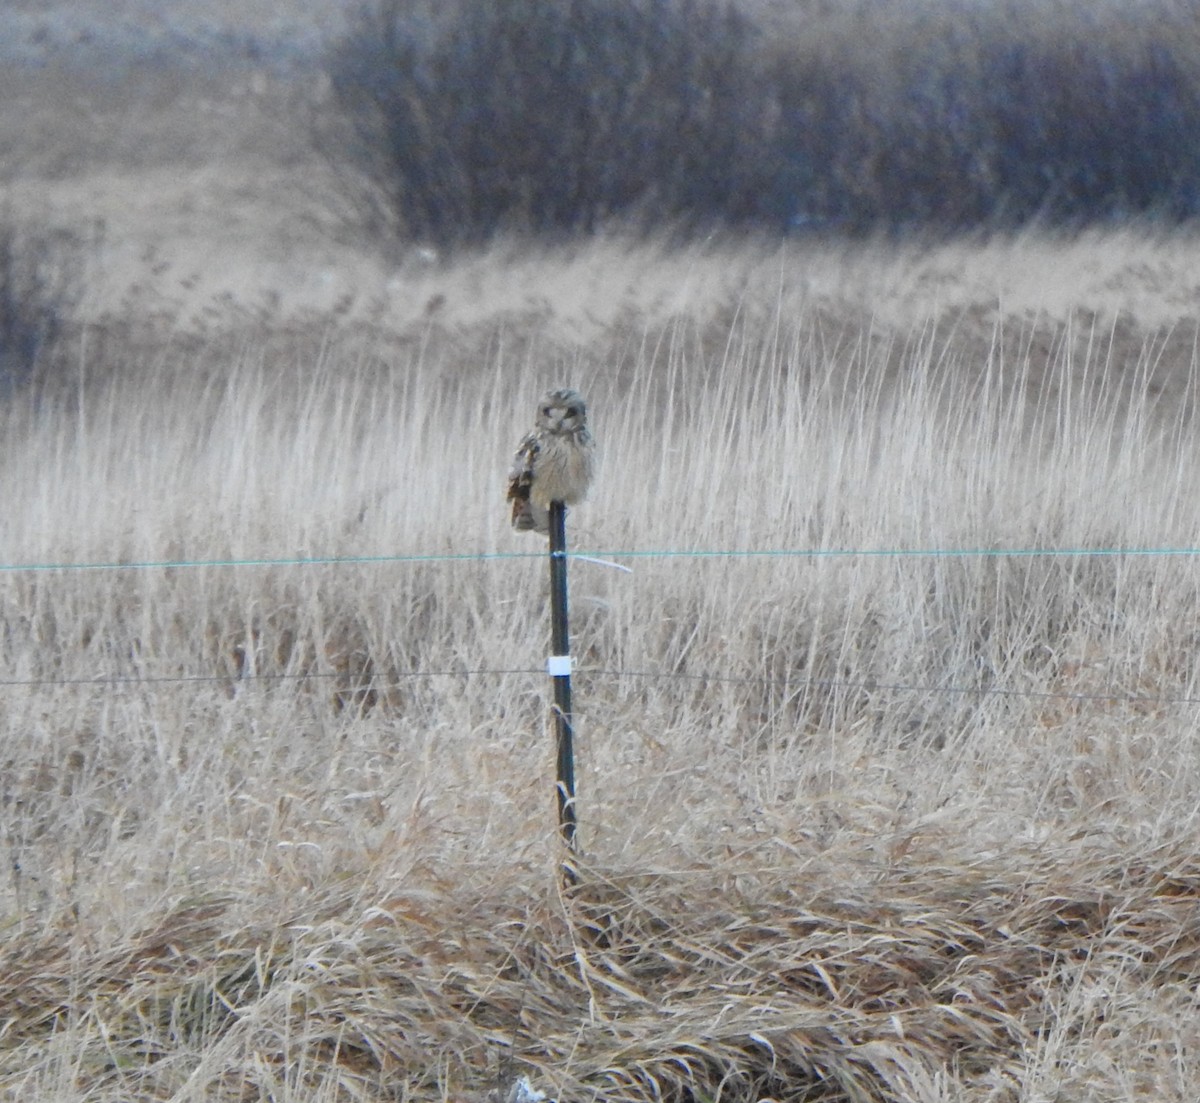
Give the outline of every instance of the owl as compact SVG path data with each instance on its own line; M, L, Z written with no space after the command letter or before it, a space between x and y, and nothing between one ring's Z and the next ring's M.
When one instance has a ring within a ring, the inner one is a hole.
M518 446L509 476L507 498L511 505L512 526L519 531L533 531L544 534L549 532L549 507L552 500L574 505L585 497L593 476L595 465L595 444L586 422L586 406L583 397L573 389L563 388L550 391L542 397L538 405L534 430L525 436Z

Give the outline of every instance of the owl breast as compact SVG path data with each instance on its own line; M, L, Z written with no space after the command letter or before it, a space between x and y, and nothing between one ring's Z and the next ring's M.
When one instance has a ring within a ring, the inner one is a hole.
M590 435L583 431L575 434L546 436L541 443L541 450L537 459L535 475L531 488L531 499L540 507L548 509L550 502L557 500L569 505L582 500L593 477L594 449Z

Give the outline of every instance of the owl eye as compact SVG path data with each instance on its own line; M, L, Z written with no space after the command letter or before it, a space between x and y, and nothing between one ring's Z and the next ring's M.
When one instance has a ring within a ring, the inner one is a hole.
M574 406L569 406L565 412L565 416L569 417L573 417L578 416L579 412L580 412L578 408Z
M551 406L543 406L541 412L544 417L549 417L551 413Z

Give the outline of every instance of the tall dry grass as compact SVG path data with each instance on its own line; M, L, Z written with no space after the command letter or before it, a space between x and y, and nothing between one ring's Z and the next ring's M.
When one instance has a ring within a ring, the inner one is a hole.
M866 259L742 256L693 254L653 258L663 308L592 320L587 343L570 341L544 312L510 313L461 327L436 315L403 333L298 330L171 340L118 362L118 345L96 333L77 343L76 378L6 408L1 469L6 564L190 562L193 566L3 571L3 794L0 1091L13 1100L476 1099L524 1075L561 1099L1194 1099L1198 924L1195 555L926 555L935 550L1185 548L1197 543L1194 323L1146 327L1075 302L1054 318L959 302L932 260L892 296L906 311L872 315L818 289L853 282ZM633 567L629 575L577 560L572 569L582 855L578 890L559 891L547 717L545 564L535 557L223 567L211 561L536 551L505 527L500 490L509 453L543 387L565 380L588 392L605 460L594 496L570 517L574 543ZM680 304L669 288L689 281L718 290ZM754 553L725 556L628 555L667 550Z

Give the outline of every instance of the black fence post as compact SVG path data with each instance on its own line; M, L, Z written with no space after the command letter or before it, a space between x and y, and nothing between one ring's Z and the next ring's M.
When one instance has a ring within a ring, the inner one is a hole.
M552 636L552 646L547 668L554 685L557 779L557 801L560 836L570 852L575 853L576 819L572 706L565 521L566 508L561 501L555 501L550 504L549 525Z

